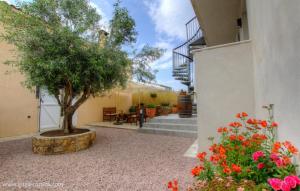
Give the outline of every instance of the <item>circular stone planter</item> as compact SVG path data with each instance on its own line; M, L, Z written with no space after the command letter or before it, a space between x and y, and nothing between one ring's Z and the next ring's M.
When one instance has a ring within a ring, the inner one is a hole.
M45 155L62 154L66 153L75 152L89 148L94 142L96 138L96 131L93 129L88 129L88 131L83 133L77 134L68 135L60 136L50 136L40 135L44 133L41 133L33 137L32 138L32 147L33 153Z

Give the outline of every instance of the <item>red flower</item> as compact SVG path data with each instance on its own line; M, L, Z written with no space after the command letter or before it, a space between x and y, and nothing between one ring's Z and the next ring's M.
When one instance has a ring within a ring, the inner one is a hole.
M234 135L230 135L229 139L232 141L236 140L236 136Z
M271 127L278 127L278 124L275 122L274 121L271 125Z
M255 125L257 124L257 120L255 119L248 119L247 122L248 124Z
M172 190L173 191L178 191L178 181L176 180L172 181L174 182L170 181L168 183L168 189Z
M216 155L211 155L210 160L211 162L216 163L220 160L220 159L219 155L214 154Z
M212 152L215 152L217 146L218 145L215 144L211 145L212 146L208 149Z
M273 144L272 153L278 153L280 148L281 148L281 143L280 142L276 142Z
M232 171L231 170L228 166L225 166L223 170L224 173L228 175L231 174Z
M258 169L263 169L265 165L264 163L259 163L257 166Z
M291 164L291 159L287 156L282 156L282 161L284 165L288 165Z
M259 141L259 142L267 139L266 135L262 134L259 134L257 133L252 135L252 139L255 139L252 141L257 141L255 142Z
M221 127L219 128L218 129L218 133L227 133L228 131L229 130L225 127Z
M267 125L267 121L263 120L264 121L259 121L259 124L264 128L266 128L268 124Z
M233 164L232 165L232 170L237 173L240 173L242 169L241 168L239 165Z
M197 158L201 160L199 161L204 161L207 154L206 152L201 152L203 153L198 153Z
M245 140L242 144L243 146L248 147L250 144L251 143L250 140Z
M194 167L191 171L192 175L195 176L201 175L199 174L203 171L201 170L204 170L204 167L200 166L198 166Z
M245 112L241 112L243 113L238 113L236 116L236 117L241 119L242 118L248 117L248 114Z
M219 151L220 155L225 155L226 154L226 150L221 144L219 147Z
M287 148L289 152L293 154L297 154L298 153L298 149L292 145Z
M246 138L244 136L240 135L239 134L238 138L241 142L242 141Z
M233 122L228 125L235 128L241 127L243 125L239 122Z
M287 141L286 140L283 144L288 150L290 153L294 154L298 153L298 151L296 147L291 144L291 142Z
M228 132L228 129L225 127L222 127L218 128L217 132L218 130L218 133L224 133Z
M242 112L242 117L248 117L248 114L246 112Z

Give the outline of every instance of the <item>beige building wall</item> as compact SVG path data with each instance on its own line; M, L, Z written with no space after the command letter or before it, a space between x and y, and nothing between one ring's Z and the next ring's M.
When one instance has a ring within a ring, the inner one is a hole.
M296 144L299 149L300 147L300 70L300 0L291 0L287 1L281 0L248 0L247 4L250 33L250 37L252 41L254 63L255 69L255 82L256 112L259 117L264 116L266 112L261 109L261 105L270 104L275 104L275 119L279 124L278 135L280 140L289 140Z
M170 106L179 104L178 103L178 92L162 90L140 90L142 91L133 93L132 97L133 101L133 105L139 105L139 103L143 103L146 105L152 103L150 104L160 105L163 103L169 103L170 105ZM156 93L157 95L157 97L156 98L152 98L150 94L152 93Z
M7 137L30 134L38 132L38 110L39 112L38 103L38 99L35 98L35 92L30 91L21 85L21 82L24 81L24 77L14 68L10 66L4 65L4 62L8 60L16 60L16 53L13 46L6 43L7 42L0 41L0 137ZM0 25L0 33L3 29Z
M216 138L216 131L218 127L225 126L231 121L235 120L234 116L239 112L246 112L253 115L254 113L254 81L251 42L249 41L243 41L245 42L234 43L201 49L194 52L194 59L196 62L196 81L198 124L198 133L199 151L207 150L211 143L207 138L212 136Z
M103 108L106 107L116 107L116 108L118 112L122 111L126 113L130 110L129 109L132 104L132 97L131 93L129 93L121 91L114 91L110 93L108 93L104 96L98 97L92 97L87 100L82 106L80 106L77 112L77 125L78 127L94 122L99 122L103 121Z
M35 96L35 92L28 89L21 85L21 82L24 81L24 76L19 73L16 68L11 68L13 67L3 64L8 60L15 60L17 57L14 47L3 41L0 41L0 137L7 137L23 135L35 133L39 132L39 101ZM102 115L103 107L117 107L118 111L122 110L126 113L132 104L132 98L131 94L123 91L113 91L105 96L88 99L77 111L77 126L81 126L89 123L102 121ZM4 30L0 25L0 33Z

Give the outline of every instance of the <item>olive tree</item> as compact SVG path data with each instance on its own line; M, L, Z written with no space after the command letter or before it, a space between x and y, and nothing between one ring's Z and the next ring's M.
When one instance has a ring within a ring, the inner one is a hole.
M5 33L1 34L1 38L13 44L17 47L19 58L17 62L7 62L20 69L18 70L26 76L25 86L32 89L38 87L47 89L50 94L54 96L61 108L63 119L62 127L65 133L69 133L73 131L72 118L75 111L91 96L95 96L104 92L117 86L124 86L131 75L133 62L122 48L123 45L130 44L136 41L135 21L130 16L126 8L121 7L119 0L114 6L113 16L111 20L107 37L99 35L99 22L101 17L89 3L88 0L34 0L31 2L22 3L18 5L19 9L13 9L5 3L0 3L0 23L5 29ZM99 41L105 42L99 46Z

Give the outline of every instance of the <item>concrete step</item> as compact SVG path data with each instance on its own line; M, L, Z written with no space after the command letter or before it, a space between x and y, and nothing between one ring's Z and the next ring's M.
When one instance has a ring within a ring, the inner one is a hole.
M143 125L144 128L163 129L176 130L184 130L193 131L197 131L197 125L195 124L183 124L167 123L158 123L148 122Z
M159 134L164 135L175 136L184 137L188 137L197 138L197 131L180 130L174 130L158 128L143 128L145 127L141 128L138 131L142 133Z
M158 117L151 119L147 122L150 123L164 123L181 124L186 124L197 125L197 119L196 117L188 118L181 118L171 119L173 118L166 119Z
M197 104L193 104L192 108L192 112L193 114L197 114Z

